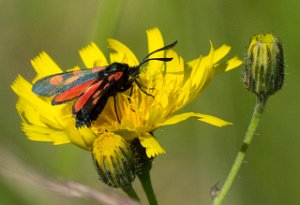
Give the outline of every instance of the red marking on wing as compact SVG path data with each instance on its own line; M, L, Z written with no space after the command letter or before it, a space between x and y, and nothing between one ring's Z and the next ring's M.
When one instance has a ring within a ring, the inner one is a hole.
M50 78L49 83L52 85L57 85L63 81L64 80L62 76L60 75L56 76L52 76L54 77Z
M93 72L91 73L95 73L103 70L108 66L104 66L100 67L96 67L90 70Z
M72 72L74 74L72 75L77 75L81 73L83 71L79 70L76 70Z
M100 99L103 92L109 85L110 84L106 84L101 90L96 91L92 97L93 99L92 104L95 105L96 105L99 99Z
M84 92L86 90L87 90L90 85L94 83L97 79L93 79L93 80L88 81L84 83L77 85L67 90L62 93L57 95L54 97L52 102L57 103L57 104L63 102L70 100L78 96Z
M75 81L79 79L79 77L80 76L77 75L73 76L65 80L64 84L66 85L70 84Z
M98 101L100 98L100 96L96 97L94 100L93 98L92 104L95 105L96 105Z
M123 74L123 72L116 72L116 73L109 76L108 79L110 82L112 79L116 80L120 79Z
M103 66L99 67L95 67L90 69L76 70L71 73L74 75L79 75L84 72L84 73L88 72L91 73L95 73L105 69L107 66Z
M82 96L78 98L74 104L74 111L75 113L82 109L85 104L86 104L88 100L97 90L100 85L101 85L102 81L100 81L92 85L86 90Z
M102 92L102 90L99 90L95 92L93 96L93 98L97 97L98 95L99 97ZM105 87L106 87L106 86L105 85Z

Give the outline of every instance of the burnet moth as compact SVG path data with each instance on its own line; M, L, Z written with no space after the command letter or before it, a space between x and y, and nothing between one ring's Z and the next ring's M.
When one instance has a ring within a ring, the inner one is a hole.
M167 62L172 60L172 58L148 58L153 54L173 47L177 44L177 40L175 42L152 52L147 55L138 66L132 66L122 63L113 63L107 66L96 67L89 69L85 69L51 75L38 80L32 87L32 91L39 96L54 96L52 100L52 105L56 105L68 102L68 101L75 100L71 111L76 119L76 127L87 126L91 126L92 121L96 120L98 116L103 110L110 96L116 97L117 93L125 91L132 87L134 82L145 95L153 96L146 92L143 88L144 87L139 80L140 69L142 65L151 60L155 60Z

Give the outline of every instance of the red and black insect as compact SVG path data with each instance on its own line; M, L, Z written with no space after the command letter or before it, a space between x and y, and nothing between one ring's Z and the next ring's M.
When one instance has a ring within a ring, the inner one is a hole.
M75 99L72 110L73 114L76 119L76 127L86 126L90 126L92 121L96 120L98 116L103 110L110 96L115 97L117 93L125 91L132 88L134 81L140 89L146 94L153 97L144 90L142 85L139 80L140 68L143 64L151 60L155 60L167 62L172 60L172 58L149 58L151 55L160 51L170 49L176 45L177 41L175 42L152 52L148 54L138 66L129 67L129 65L121 63L114 63L110 65L101 67L95 67L91 69L85 69L51 75L37 81L33 86L32 91L40 96L51 96L55 95L52 100L52 105L58 105Z

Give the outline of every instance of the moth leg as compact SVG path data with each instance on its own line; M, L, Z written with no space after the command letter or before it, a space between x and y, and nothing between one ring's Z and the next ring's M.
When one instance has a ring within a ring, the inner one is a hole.
M131 97L133 92L133 85L132 87L131 85L130 90L129 96Z
M131 105L131 95L132 97L133 90L133 86L130 87L130 91L129 95L130 97L128 97L129 104ZM135 110L131 107L133 106L130 106L131 111L135 112Z
M143 85L138 81L136 79L135 82L140 90L145 94L153 98L154 98L154 96L148 93L143 89L148 87L145 86ZM154 89L153 87L152 89Z
M128 84L123 87L119 88L118 92L123 92L129 89L130 89L129 93L129 97L128 95L127 98L129 102L130 105L131 103L131 97L133 93L133 87L132 83L130 83ZM133 106L130 106L132 111L135 112L135 110L131 107Z
M135 81L140 87L138 88L143 88L151 90L154 90L156 88L150 88L146 86L141 83L139 83L141 82L136 79ZM138 79L139 79L139 78L138 77Z
M116 95L114 95L113 99L114 97L114 105L115 113L117 117L118 122L121 123L120 119L118 115L116 103L117 102L116 99Z

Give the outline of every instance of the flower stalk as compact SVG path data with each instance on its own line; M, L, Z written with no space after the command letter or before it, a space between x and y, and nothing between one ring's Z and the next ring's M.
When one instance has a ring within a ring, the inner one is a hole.
M146 194L148 201L150 205L157 205L158 203L153 189L150 175L151 165L152 164L151 160L147 160L147 161L143 166L140 174L138 174L139 179Z
M257 99L253 114L247 131L240 149L233 164L231 169L223 186L219 194L214 198L213 205L221 205L228 192L231 187L233 182L237 175L237 174L240 169L245 157L246 153L255 133L257 127L264 111L267 100L267 98L263 98L257 97Z

